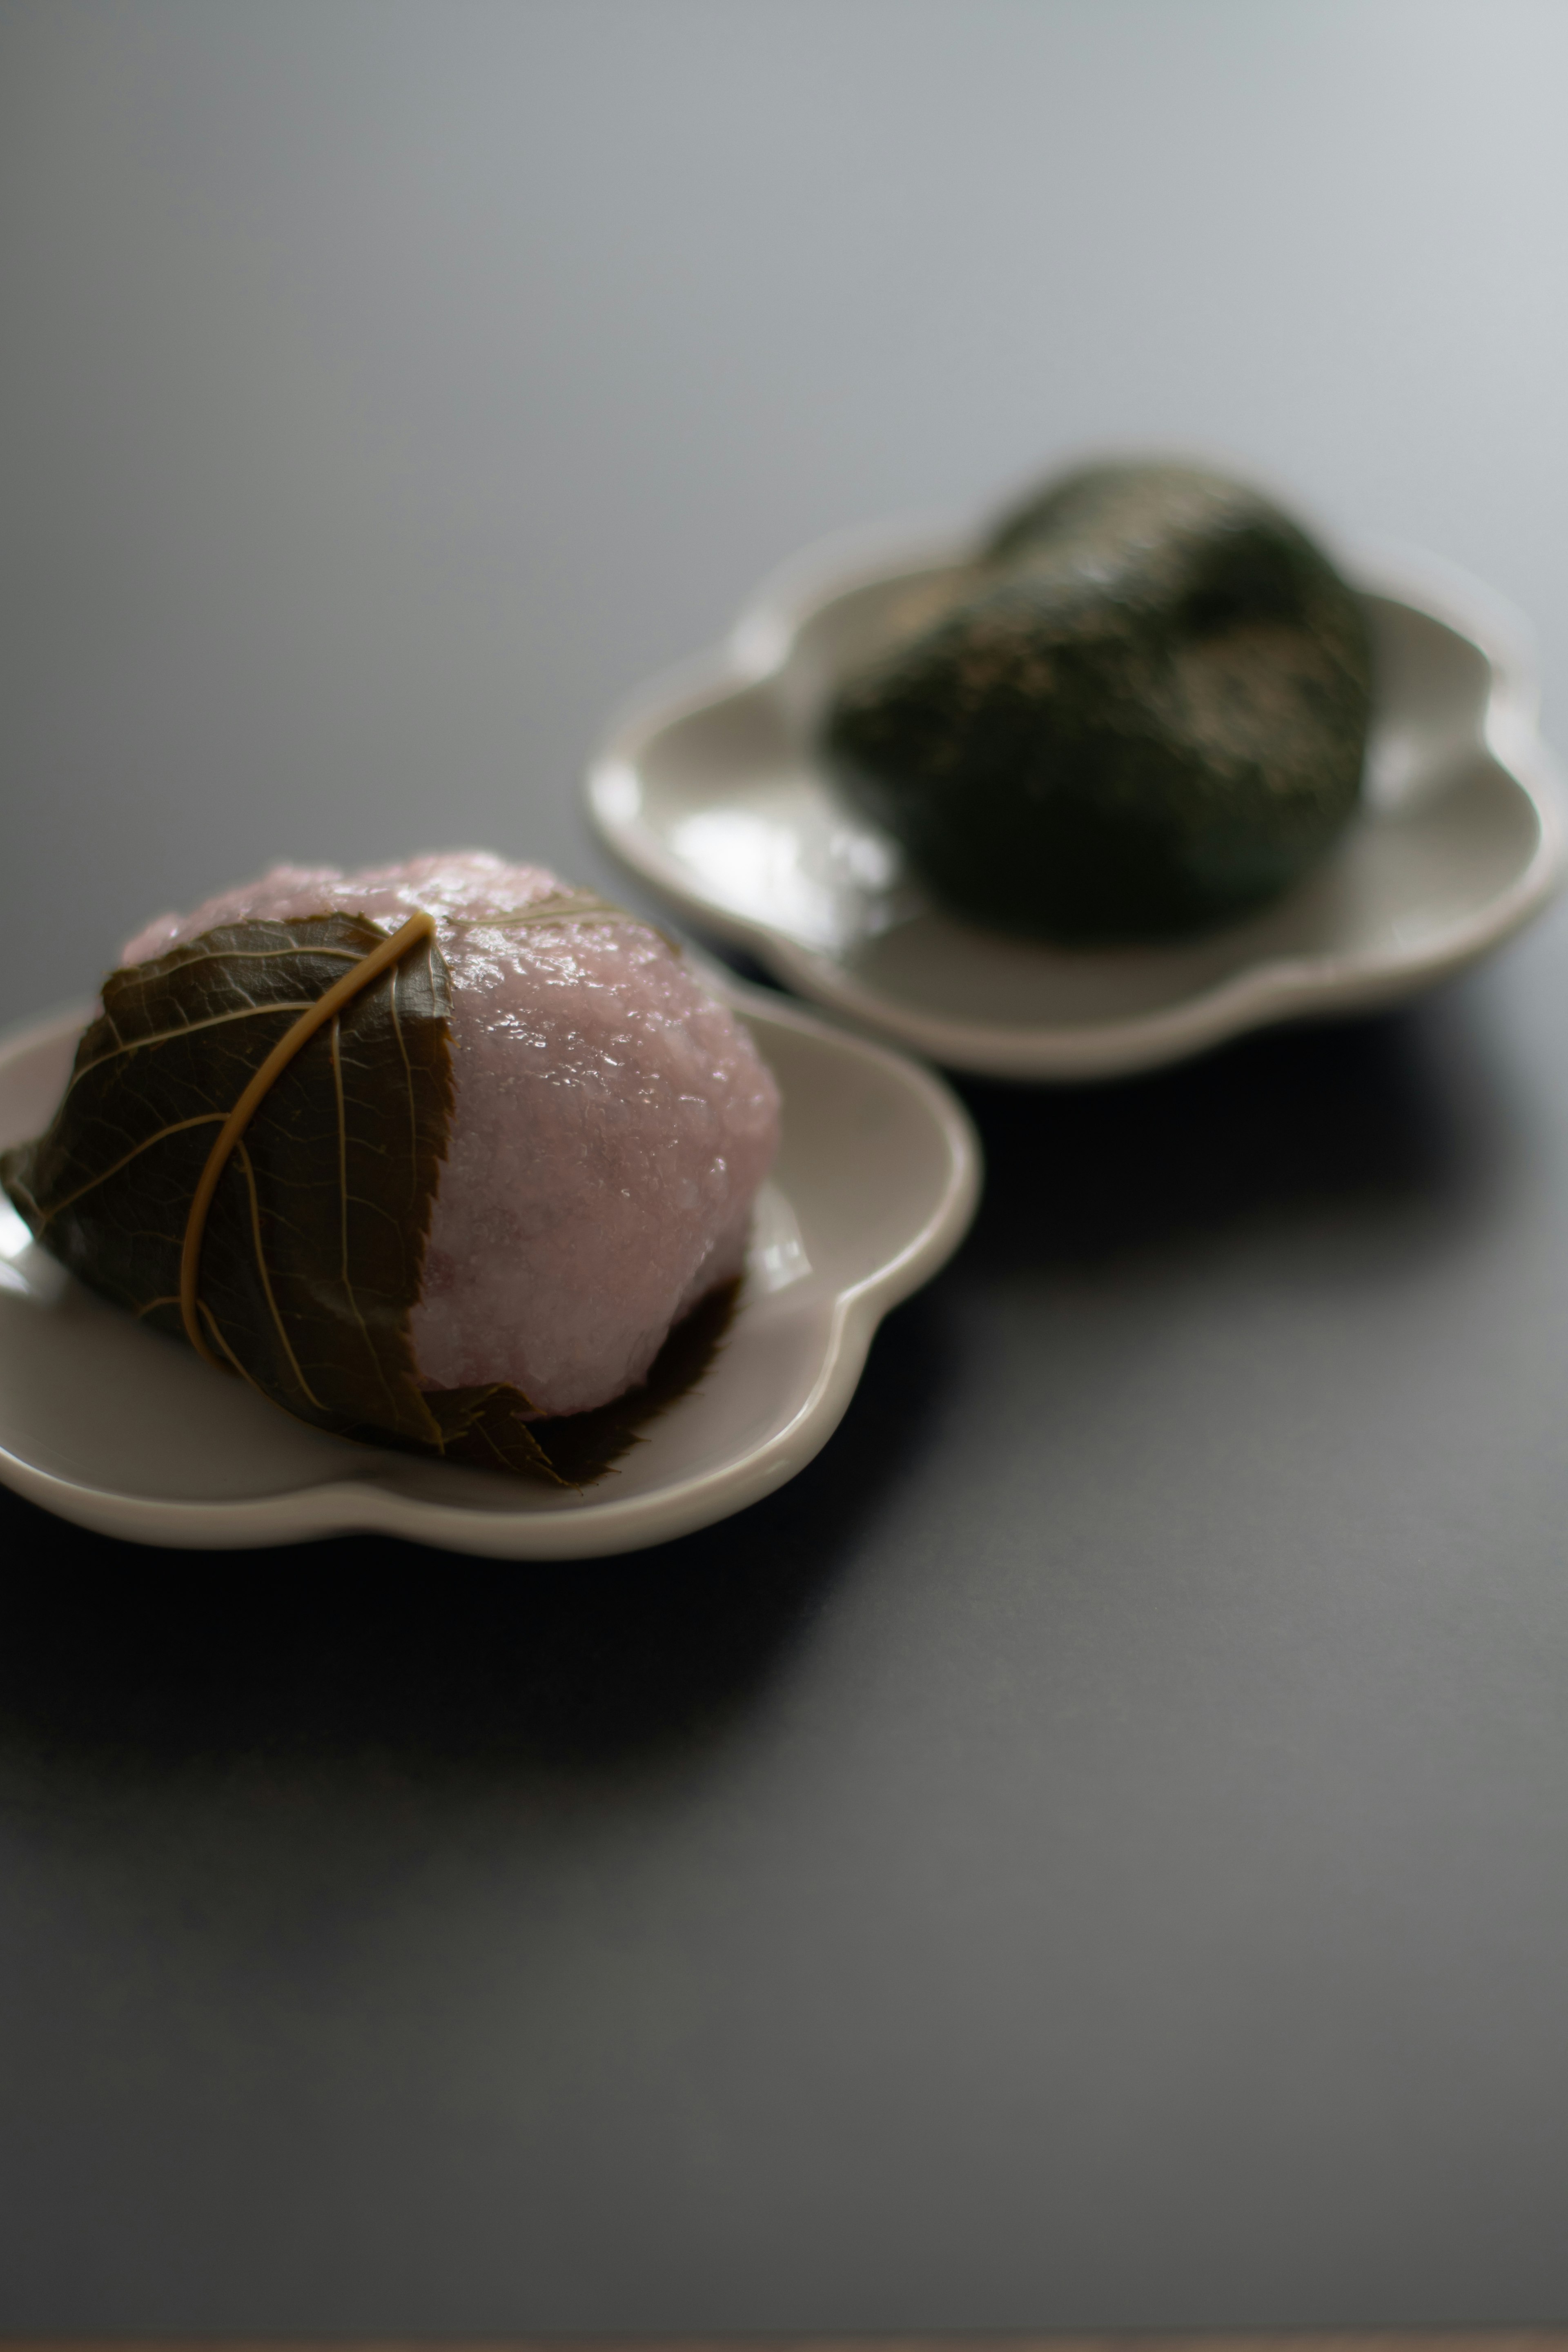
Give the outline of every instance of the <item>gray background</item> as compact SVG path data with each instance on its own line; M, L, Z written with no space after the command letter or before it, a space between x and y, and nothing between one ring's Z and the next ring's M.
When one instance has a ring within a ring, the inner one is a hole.
M731 1523L656 1554L571 1569L493 1567L382 1543L200 1559L95 1543L0 1499L0 2326L15 2329L690 2329L1568 2320L1568 924L1555 916L1485 973L1408 1016L1254 1041L1184 1072L1096 1093L968 1090L992 1162L986 1203L959 1260L886 1328L844 1430L794 1486ZM473 840L608 881L575 814L574 778L615 698L717 633L760 572L816 533L868 516L973 501L1107 438L1229 451L1337 529L1422 541L1488 578L1537 621L1552 717L1568 657L1566 15L1560 5L837 0L545 4L41 0L0 7L0 753L5 772L0 1018L79 995L141 919L279 855L359 859Z

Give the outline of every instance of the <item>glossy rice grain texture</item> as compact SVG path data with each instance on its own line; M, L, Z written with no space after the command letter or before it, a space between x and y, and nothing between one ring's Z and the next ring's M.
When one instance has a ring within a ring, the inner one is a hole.
M503 921L565 887L551 872L479 853L451 853L357 872L279 866L184 915L158 918L125 946L124 961L140 962L226 920L343 910L396 922L421 908L432 912L452 981L455 1110L412 1333L422 1381L437 1389L512 1381L544 1412L574 1412L607 1402L641 1380L673 1323L711 1288L741 1272L753 1199L778 1148L779 1094L745 1031L655 931L629 919L566 919L509 929Z

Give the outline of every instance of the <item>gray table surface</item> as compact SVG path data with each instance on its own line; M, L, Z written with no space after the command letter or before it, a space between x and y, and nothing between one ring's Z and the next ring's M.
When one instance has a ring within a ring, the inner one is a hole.
M1497 2323L1568 2318L1568 920L1558 915L1478 977L1405 1016L1256 1040L1184 1071L1098 1092L968 1091L991 1160L979 1223L952 1267L887 1326L842 1433L794 1486L724 1527L626 1561L515 1570L364 1540L276 1554L171 1556L89 1539L0 1499L0 2329L332 2332ZM9 0L0 12L0 757L4 763L0 1018L83 994L130 928L278 855L359 860L467 839L610 880L576 814L575 778L609 708L645 674L710 640L761 571L840 523L980 499L1096 441L1200 446L1283 481L1330 528L1423 542L1487 578L1537 622L1552 719L1568 663L1565 13L1555 5L842 0Z

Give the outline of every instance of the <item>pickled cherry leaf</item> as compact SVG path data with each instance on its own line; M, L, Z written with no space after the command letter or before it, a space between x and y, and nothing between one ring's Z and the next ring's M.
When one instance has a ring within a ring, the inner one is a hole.
M442 1433L419 1388L409 1330L452 1110L449 977L434 942L426 940L353 999L292 1059L264 1097L224 1169L205 1222L198 1293L202 1329L213 1352L277 1404L314 1425L339 1432L362 1428L439 1448ZM0 1178L37 1239L89 1286L152 1326L183 1338L179 1265L189 1206L216 1134L248 1081L295 1020L386 936L365 917L335 913L289 921L249 919L220 927L105 982L101 1013L82 1035L66 1096L45 1135L0 1157Z

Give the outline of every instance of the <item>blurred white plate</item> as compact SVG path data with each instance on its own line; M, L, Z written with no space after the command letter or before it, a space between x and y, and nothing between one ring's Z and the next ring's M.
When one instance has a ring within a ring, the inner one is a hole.
M817 1453L844 1414L880 1318L940 1268L965 1233L978 1196L981 1158L967 1116L942 1084L905 1058L854 1039L762 992L729 987L724 992L750 1024L784 1094L783 1150L759 1206L742 1305L716 1364L606 1477L577 1496L486 1471L355 1446L310 1429L81 1289L39 1248L0 1193L0 1480L62 1517L117 1536L164 1545L239 1548L372 1529L465 1552L521 1558L585 1557L647 1547L727 1516L782 1486ZM0 1045L0 1146L37 1134L54 1112L85 1015L72 1013Z
M811 551L772 580L718 654L649 688L592 765L585 792L595 829L621 862L702 929L742 946L798 992L952 1067L1022 1079L1100 1078L1174 1061L1265 1023L1368 1009L1411 994L1484 955L1542 908L1563 875L1564 830L1556 770L1539 735L1528 631L1490 593L1430 559L1365 549L1345 567L1364 595L1376 642L1378 697L1364 808L1329 862L1261 916L1180 945L1069 952L965 926L935 908L904 870L897 847L842 802L815 755L818 719L838 677L942 605L976 547L974 529L926 524L840 538Z

